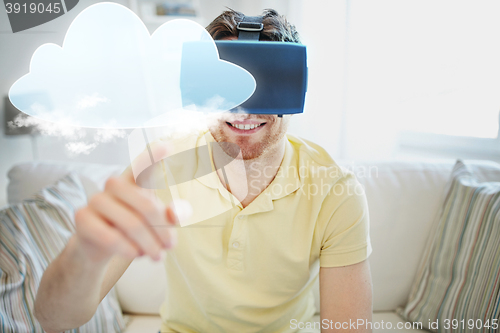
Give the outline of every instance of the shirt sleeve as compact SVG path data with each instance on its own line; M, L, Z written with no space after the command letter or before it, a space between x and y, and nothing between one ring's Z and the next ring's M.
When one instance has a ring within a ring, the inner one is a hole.
M334 267L351 265L362 261L368 258L372 251L369 233L369 215L368 206L365 193L363 188L352 173L349 173L336 183L325 199L323 206L327 211L325 218L326 222L323 235L320 251L320 267Z

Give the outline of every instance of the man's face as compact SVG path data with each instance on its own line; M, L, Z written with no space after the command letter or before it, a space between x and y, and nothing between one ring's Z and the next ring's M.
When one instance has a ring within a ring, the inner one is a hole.
M288 128L289 121L289 117L285 116L281 119L276 115L267 115L236 113L223 113L212 121L209 125L209 129L212 135L217 142L230 142L238 145L242 152L243 159L247 160L254 159L269 151L272 151L285 135Z
M239 145L244 160L249 160L254 159L271 150L277 145L284 136L288 128L289 117L280 118L276 115L264 115L241 113L224 113L212 121L209 125L209 129L212 135L217 142L229 142ZM222 40L237 40L237 37L227 37ZM256 127L252 129L240 129L247 127Z

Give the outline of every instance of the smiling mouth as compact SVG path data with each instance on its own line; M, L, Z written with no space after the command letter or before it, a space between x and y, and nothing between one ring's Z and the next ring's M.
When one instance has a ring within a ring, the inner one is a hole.
M250 131L261 127L265 125L267 123L253 124L235 124L228 122L225 123L236 129L244 131Z

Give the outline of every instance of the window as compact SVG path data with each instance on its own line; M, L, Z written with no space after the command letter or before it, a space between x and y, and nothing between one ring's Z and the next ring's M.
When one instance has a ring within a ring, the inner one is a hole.
M343 104L336 111L342 115L340 136L332 139L341 143L340 158L374 158L393 157L400 146L460 150L480 150L500 156L499 122L500 100L500 9L500 1L494 0L466 1L436 0L345 0L345 50L338 48L334 49L345 55L343 81ZM326 16L338 16L338 12L328 12L320 19L316 10L309 15L316 15L317 21L337 22ZM330 71L325 66L323 83L328 85L328 78L337 78L341 73ZM322 33L322 40L326 41L331 31L315 30ZM332 99L327 96L320 103L332 106ZM325 112L324 119L334 119ZM335 46L342 46L339 40Z

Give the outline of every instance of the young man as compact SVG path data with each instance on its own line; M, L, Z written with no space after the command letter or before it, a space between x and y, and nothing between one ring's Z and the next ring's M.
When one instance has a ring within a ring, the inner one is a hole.
M289 116L225 113L198 136L182 141L188 146L198 146L212 142L227 142L239 145L243 164L227 165L226 173L239 181L227 184L219 169L215 177L194 183L196 193L205 199L194 202L194 215L203 209L233 203L224 213L208 217L189 227L175 228L157 227L175 224L176 216L172 207L159 205L136 184L130 169L120 177L108 179L104 191L91 198L87 207L79 210L75 216L77 231L62 253L48 267L41 282L35 306L36 316L48 333L81 326L92 317L101 301L120 277L135 257L146 254L158 260L161 248L169 248L165 261L167 276L167 297L160 310L163 322L161 332L290 332L313 316L315 311L311 289L319 273L320 283L322 331L326 332L342 326L343 331L364 331L364 326L355 328L345 324L359 320L372 321L372 286L367 258L371 252L367 204L363 191L353 174L342 170L320 146L287 134ZM264 14L261 40L300 42L296 29L274 11L268 9ZM218 17L206 28L214 39L236 39L238 35L237 25L243 18L243 14L229 10ZM158 145L151 147L155 156L166 156L166 148ZM159 190L155 193L166 205L170 200L167 191ZM178 209L177 214L180 220L183 212Z

